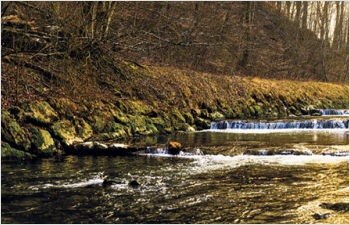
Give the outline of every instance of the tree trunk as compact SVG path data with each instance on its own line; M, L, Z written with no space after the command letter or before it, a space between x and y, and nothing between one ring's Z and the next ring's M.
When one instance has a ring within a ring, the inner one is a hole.
M246 3L246 19L245 23L246 27L246 39L245 48L243 52L243 58L240 64L243 68L247 66L249 57L251 44L252 40L251 31L251 27L250 25L252 21L251 20L251 11L253 2L249 1L247 2Z
M291 2L289 1L286 2L287 18L290 19L290 8Z
M92 16L91 31L91 37L94 38L94 33L95 29L94 25L95 27L96 18L97 10L98 2L94 2L93 7L92 5L93 9L92 12Z
M301 2L299 1L297 2L296 3L296 11L295 20L294 20L296 25L299 27L300 27L300 16L301 12L300 14L301 8Z
M307 22L308 6L308 1L303 1L303 12L302 23L302 27L303 29L307 29Z
M294 14L295 4L296 4L294 0L292 3L292 10L290 18L292 20L294 17L293 18Z
M340 12L340 6L338 1L334 2L336 3L336 12L337 10L336 19L336 24L335 26L333 39L332 46L335 49L339 48L338 47L339 29L339 26L340 22L339 24Z
M105 38L107 38L109 28L111 19L112 19L113 14L116 7L117 2L109 2L108 15L107 23L105 33Z
M322 18L321 19L320 32L320 39L323 40L324 40L324 32L325 34L324 26L325 20L324 15L324 11L322 14L321 11L321 2L318 1L317 4L317 13L318 17Z
M338 50L343 44L343 28L344 12L344 1L341 2L340 11L339 25L338 32Z
M327 0L324 4L323 14L324 24L323 23L324 28L323 28L325 32L325 36L324 39L327 46L329 46L329 28L328 13L329 3Z

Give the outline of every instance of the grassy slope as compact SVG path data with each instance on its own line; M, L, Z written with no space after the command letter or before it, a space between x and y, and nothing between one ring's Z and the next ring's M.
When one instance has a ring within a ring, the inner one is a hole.
M28 69L23 73L37 79L26 80L26 85L30 93L28 95L24 85L20 85L20 101L37 101L47 100L52 97L67 98L79 104L87 101L97 103L101 101L108 102L135 100L140 100L157 109L162 110L170 106L175 106L180 109L201 108L209 106L223 108L238 106L252 98L255 102L269 102L280 99L287 108L297 102L303 105L314 105L318 108L348 108L349 97L349 86L322 82L307 82L284 80L271 80L255 78L253 79L213 74L155 66L145 66L141 67L132 63L125 63L122 73L126 75L127 79L119 79L118 74L104 73L95 73L95 82L85 82L85 79L92 79L90 74L78 76L73 79L69 78L66 82L75 84L50 88L34 89L35 85L41 84L35 80L45 80L43 76ZM15 105L15 85L13 81L13 74L8 68L11 64L3 63L2 68L2 107L7 108ZM13 92L4 92L3 87L10 86Z
M124 88L120 85L120 90L124 95L128 96L132 95L151 104L157 103L160 107L165 107L169 105L175 105L180 108L202 108L203 103L210 106L226 107L232 107L237 104L249 101L251 98L257 102L268 102L279 99L288 107L298 102L304 105L315 105L319 108L335 108L348 107L349 86L319 82L304 82L284 80L269 80L256 78L252 79L203 73L192 71L150 66L143 68L138 68L142 73L142 77L135 77L133 85L129 85ZM137 90L137 85L142 88Z

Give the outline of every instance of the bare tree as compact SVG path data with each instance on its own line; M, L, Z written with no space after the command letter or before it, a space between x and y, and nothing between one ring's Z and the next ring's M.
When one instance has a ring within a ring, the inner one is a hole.
M296 3L296 13L294 21L296 22L294 23L298 25L296 26L300 26L300 21L301 7L301 3L302 2L298 1Z
M302 23L302 27L303 29L307 29L307 23L308 7L308 1L303 1L303 12Z

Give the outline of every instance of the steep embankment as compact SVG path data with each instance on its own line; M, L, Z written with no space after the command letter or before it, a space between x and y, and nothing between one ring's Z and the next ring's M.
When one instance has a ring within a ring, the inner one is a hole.
M75 144L88 140L96 140L103 141L120 138L150 135L159 135L206 129L210 127L210 122L226 119L245 118L271 118L307 114L309 108L349 108L349 86L315 82L279 81L256 79L246 79L230 76L222 76L168 68L140 66L129 63L123 74L130 79L114 81L106 81L108 90L114 92L114 96L109 98L103 98L92 101L81 100L75 102L71 99L53 97L44 91L40 95L46 101L24 102L8 109L2 108L1 117L1 133L2 139L1 152L2 160L22 159L59 154L64 150L69 152L82 150ZM100 151L108 146L100 145L95 147L95 151ZM116 149L121 150L116 146L109 146Z

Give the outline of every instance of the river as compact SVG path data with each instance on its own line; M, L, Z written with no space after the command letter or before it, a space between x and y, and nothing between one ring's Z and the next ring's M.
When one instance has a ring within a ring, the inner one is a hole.
M151 137L128 140L130 143L151 148L130 156L86 155L66 155L12 163L1 163L1 223L8 223L294 223L349 223L349 212L319 207L324 203L329 204L349 202L349 140L348 117L328 116L323 119L308 117L294 120L300 121L319 120L347 121L347 127L318 127L299 129L275 129L258 129L253 126L243 129L214 129L216 124L212 124L212 129L200 132L187 133L170 136ZM185 148L180 155L174 156L167 154L163 146L168 140L180 142ZM103 179L106 175L115 182L110 185L103 185ZM244 121L248 123L278 123L282 120L270 121ZM130 185L130 181L137 181L138 185ZM317 215L328 215L318 219Z

